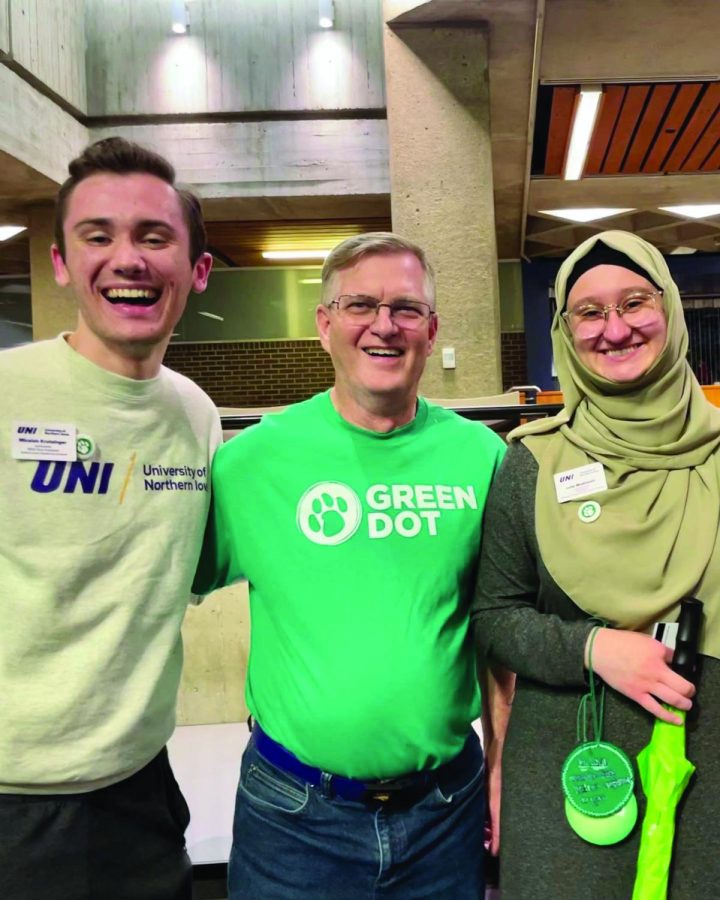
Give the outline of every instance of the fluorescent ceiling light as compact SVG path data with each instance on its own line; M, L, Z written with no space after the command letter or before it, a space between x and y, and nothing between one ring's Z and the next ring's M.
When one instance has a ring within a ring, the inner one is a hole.
M224 322L224 317L207 311L198 311L198 315L206 317L215 320L219 321Z
M10 240L9 239L26 230L26 226L2 225L0 228L0 241Z
M264 259L273 260L325 259L330 253L330 249L321 250L308 249L304 250L287 250L263 251L261 255Z
M334 27L334 5L333 0L319 0L318 5L319 26L324 29L329 29Z
M685 205L666 207L660 207L660 209L686 217L696 219L715 216L720 214L720 204L697 204L693 205Z
M693 254L697 252L696 248L693 248L685 246L679 246L670 251L670 255L689 255Z
M598 220L617 215L633 211L633 208L568 208L563 209L538 210L538 212L559 218L582 223Z
M171 29L174 34L181 35L187 33L189 26L189 16L187 6L185 0L172 0L171 14L172 18L172 22Z
M322 278L306 278L304 279L300 279L299 284L322 284Z
M582 177L588 150L593 131L602 94L602 86L583 86L575 110L571 134L563 176L564 180L577 180Z

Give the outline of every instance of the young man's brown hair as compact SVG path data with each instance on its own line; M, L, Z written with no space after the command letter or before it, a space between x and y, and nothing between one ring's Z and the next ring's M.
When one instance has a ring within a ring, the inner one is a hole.
M55 242L61 255L65 259L64 223L68 200L73 190L81 181L95 174L110 173L121 175L137 173L150 174L164 181L174 188L179 198L188 229L190 261L193 265L206 249L207 238L200 203L194 193L188 189L177 187L175 183L176 174L173 166L162 156L142 146L120 137L112 137L100 140L88 146L78 157L71 161L68 167L70 176L61 186L57 195L54 232Z

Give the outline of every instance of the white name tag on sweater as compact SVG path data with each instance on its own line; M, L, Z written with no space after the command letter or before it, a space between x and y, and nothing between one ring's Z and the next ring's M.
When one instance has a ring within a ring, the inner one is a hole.
M597 462L554 474L554 481L558 503L562 503L607 490L607 484L604 469L601 463Z
M13 458L20 460L59 461L76 461L77 457L76 442L76 427L65 423L44 423L24 421L12 423L11 450Z

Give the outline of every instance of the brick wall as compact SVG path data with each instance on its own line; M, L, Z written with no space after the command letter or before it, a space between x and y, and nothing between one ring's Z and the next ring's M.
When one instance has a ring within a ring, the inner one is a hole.
M169 345L164 361L166 365L190 378L203 388L218 406L244 406L248 407L282 405L301 400L327 388L333 383L334 373L330 359L317 340L275 341L179 344ZM501 334L502 387L527 383L525 335L521 332Z
M501 364L503 388L506 389L511 386L528 383L525 332L502 332L501 337Z
M249 407L282 405L301 400L329 387L334 381L334 372L330 359L317 340L275 341L179 344L169 345L164 361L165 365L189 377L205 390L218 406L238 406Z

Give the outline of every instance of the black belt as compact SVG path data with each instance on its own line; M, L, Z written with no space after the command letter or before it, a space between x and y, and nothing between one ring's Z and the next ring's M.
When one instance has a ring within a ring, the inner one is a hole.
M360 780L332 774L304 763L263 731L257 722L253 720L252 735L256 749L264 759L279 769L313 786L329 789L333 795L347 800L366 802L408 802L425 794L442 778L453 775L467 764L472 754L472 735L469 736L462 751L451 760L434 769L424 770L393 778L374 780Z

